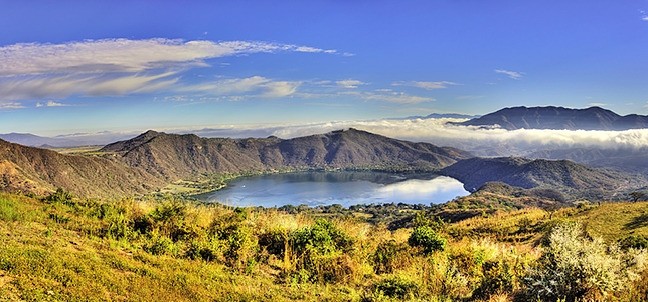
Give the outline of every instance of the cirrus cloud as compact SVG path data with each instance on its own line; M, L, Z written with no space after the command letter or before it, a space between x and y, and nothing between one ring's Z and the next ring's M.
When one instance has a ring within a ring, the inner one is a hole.
M167 68L182 64L205 65L204 60L208 59L242 54L261 53L272 53L286 51L316 53L335 53L336 51L304 46L253 41L230 41L216 42L204 40L188 41L158 38L141 40L117 39L91 40L58 44L23 43L0 47L0 76L8 76L55 73L69 73L142 72L159 68Z
M420 88L428 90L443 89L447 88L450 86L454 85L458 85L459 84L453 82L447 81L438 81L434 82L428 81L408 81L404 82L403 81L399 82L396 82L392 83L392 86L408 86Z
M204 40L188 41L158 38L141 40L119 39L89 40L58 44L22 43L0 47L0 100L7 108L17 106L8 105L18 101L49 98L62 98L74 95L120 95L152 92L164 90L180 83L181 73L190 68L209 66L205 60L222 57L258 53L294 52L336 54L336 50L324 49L307 46L251 41L225 41L217 42ZM263 95L269 97L277 97L289 95L294 92L297 86L296 82L270 82L266 81L259 86L264 87Z
M512 79L517 80L523 77L525 73L521 72L513 71L501 69L495 69L494 72L505 75Z
M226 79L184 87L178 90L180 92L203 93L220 96L240 96L252 93L257 96L271 98L286 97L294 94L301 83L288 81L276 81L260 76L252 76L254 77Z
M361 85L365 85L366 83L363 82L358 80L351 79L348 79L344 80L336 81L335 83L340 87L348 89L353 89L357 88Z

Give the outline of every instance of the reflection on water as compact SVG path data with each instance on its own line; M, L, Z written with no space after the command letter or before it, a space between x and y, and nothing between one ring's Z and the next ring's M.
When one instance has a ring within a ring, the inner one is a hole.
M295 205L305 204L311 206L338 204L345 206L359 204L401 202L415 204L443 203L458 196L464 196L470 194L463 189L463 184L455 179L443 176L427 175L400 175L384 173L364 172L303 172L297 173L278 174L241 178L232 182L224 189L207 194L202 197L208 201L217 202L234 206L257 206L272 207L290 204Z

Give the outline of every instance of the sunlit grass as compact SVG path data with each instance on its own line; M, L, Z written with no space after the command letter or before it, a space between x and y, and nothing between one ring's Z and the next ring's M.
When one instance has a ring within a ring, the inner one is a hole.
M372 224L355 215L339 215L322 222L321 215L291 214L277 210L234 209L215 205L203 205L171 200L137 200L127 199L111 202L79 200L47 201L0 193L0 297L11 300L94 301L116 300L121 301L294 301L454 301L458 300L495 301L511 301L523 291L522 282L529 267L543 254L538 245L546 231L561 221L587 221L587 232L603 236L612 241L633 234L646 234L643 220L648 203L614 204L563 209L553 213L540 209L530 209L503 211L450 224L440 225L416 218L415 223L430 223L439 235L449 239L445 249L428 253L407 243L413 229L402 228L391 231L380 223ZM642 287L636 286L628 297L641 295Z

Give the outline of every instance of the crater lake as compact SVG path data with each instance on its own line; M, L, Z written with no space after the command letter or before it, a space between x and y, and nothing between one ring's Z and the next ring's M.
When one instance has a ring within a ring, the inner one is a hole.
M313 207L323 205L339 204L346 207L357 204L403 203L420 204L442 203L453 199L458 196L465 196L469 194L463 187L462 183L453 178L430 174L394 174L390 173L345 171L341 172L304 172L273 174L238 178L229 182L225 188L201 195L199 199L209 202L216 202L230 206L245 207L279 207L285 205L300 205L304 204Z

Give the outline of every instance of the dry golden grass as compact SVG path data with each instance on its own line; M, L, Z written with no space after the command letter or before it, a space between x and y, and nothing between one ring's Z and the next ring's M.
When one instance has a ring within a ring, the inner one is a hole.
M648 213L648 203L610 204L594 207L556 211L549 220L550 213L540 209L500 212L490 217L477 217L445 226L440 232L447 237L452 236L444 250L427 255L407 245L412 229L387 230L385 226L368 224L351 215L333 219L333 226L354 242L346 252L336 248L330 253L315 254L305 265L320 265L319 270L335 275L336 281L310 281L303 279L304 268L300 269L292 236L313 226L317 219L306 214L289 214L276 210L238 210L217 206L183 204L179 212L152 226L155 230L148 233L135 233L131 224L119 225L120 218L149 217L167 206L179 205L170 201L138 201L127 199L108 204L100 202L44 202L36 199L0 193L0 294L5 300L98 301L394 301L454 301L459 300L512 301L528 266L540 256L541 250L533 245L549 225L558 220L587 220L587 230L613 241L629 234L645 234L648 230L643 217ZM259 239L268 234L282 234L288 252L283 254L271 254ZM151 246L167 236L163 233L178 226L189 232L175 242L167 238L160 253L152 252ZM195 243L210 247L214 257L208 260L190 259L188 252ZM389 262L390 271L376 272L379 247L393 246L382 259ZM120 227L126 226L126 233L109 233ZM487 283L500 278L504 283Z

